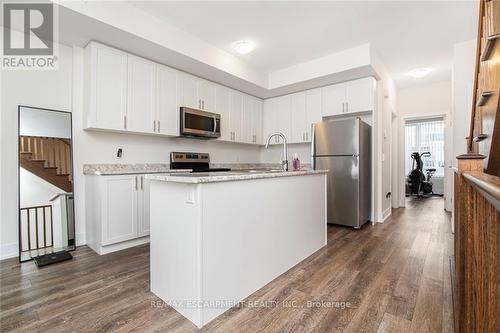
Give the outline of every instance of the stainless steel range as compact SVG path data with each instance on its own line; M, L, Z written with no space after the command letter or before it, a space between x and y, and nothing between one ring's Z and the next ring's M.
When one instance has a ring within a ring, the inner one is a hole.
M210 157L208 153L179 152L171 152L170 157L170 169L192 169L192 172L216 172L231 171L231 168L210 168Z

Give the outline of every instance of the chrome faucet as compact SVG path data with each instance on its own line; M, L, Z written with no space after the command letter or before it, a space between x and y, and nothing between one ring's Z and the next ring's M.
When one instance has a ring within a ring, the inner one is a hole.
M283 140L283 160L281 160L281 163L283 171L288 171L288 161L287 159L288 155L287 146L287 142L286 138L284 134L280 132L274 132L276 133L272 133L268 138L265 147L267 149L269 145L269 143L272 137L277 136L281 137Z

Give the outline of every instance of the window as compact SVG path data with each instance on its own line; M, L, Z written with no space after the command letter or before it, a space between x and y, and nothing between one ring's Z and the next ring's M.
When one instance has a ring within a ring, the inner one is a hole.
M405 125L405 150L406 154L405 161L405 166L406 176L413 168L413 160L410 155L413 152L417 152L421 153L426 152L430 152L432 156L422 158L423 162L424 174L426 169L431 168L435 168L436 170L434 177L444 177L444 122L443 118L435 118L433 119L428 119L411 121L407 121Z

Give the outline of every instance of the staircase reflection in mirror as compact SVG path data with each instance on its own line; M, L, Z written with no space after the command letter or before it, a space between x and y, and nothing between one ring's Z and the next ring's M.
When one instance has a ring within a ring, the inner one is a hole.
M18 106L18 115L19 191L19 260L23 262L38 256L66 250L75 250L75 238L73 158L72 149L72 118L70 112L61 111L25 106Z

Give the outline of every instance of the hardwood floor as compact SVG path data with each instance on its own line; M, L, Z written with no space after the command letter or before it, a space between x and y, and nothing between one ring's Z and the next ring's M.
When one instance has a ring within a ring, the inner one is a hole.
M408 201L407 208L394 210L392 216L384 224L368 225L358 231L348 228L329 226L327 246L247 298L242 306L233 308L207 325L203 330L207 332L399 332L453 332L453 320L449 265L453 245L449 217L443 210L443 199L429 199L425 201ZM172 309L162 305L158 298L149 291L149 256L148 245L134 248L99 257L87 247L80 247L74 253L74 260L39 269L32 263L19 265L15 260L7 260L0 263L0 313L1 331L58 332L98 332L111 331L122 332L139 331L190 332L197 331L196 327Z

